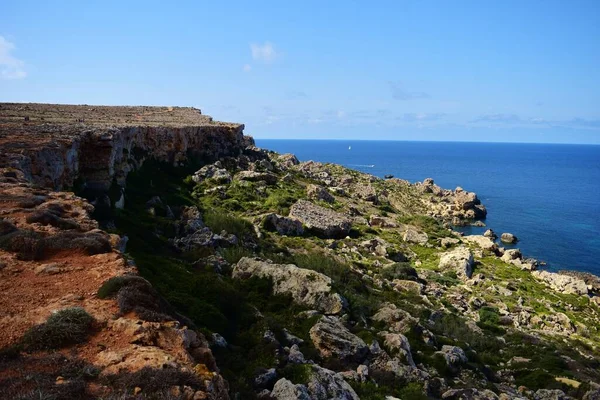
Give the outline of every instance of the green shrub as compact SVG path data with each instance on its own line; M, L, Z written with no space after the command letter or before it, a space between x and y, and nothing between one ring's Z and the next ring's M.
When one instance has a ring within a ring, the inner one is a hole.
M110 279L103 283L97 293L97 297L101 299L105 299L113 296L117 294L120 289L128 284L133 281L138 280L145 280L139 276L129 275L123 275L110 278Z
M289 380L295 384L308 384L312 375L312 366L309 364L287 364L286 366L278 371L280 376Z
M253 225L248 221L244 219L224 212L210 211L203 216L204 218L205 225L209 227L213 232L218 233L225 231L228 233L236 235L238 238L242 238L248 235L253 235L254 231Z
M186 372L173 368L167 368L157 369L145 367L140 370L132 373L126 372L107 376L102 378L101 382L106 385L113 388L115 392L124 394L129 396L137 386L141 388L144 398L153 398L157 399L168 398L170 388L174 386L188 386L196 390L202 388L203 384L200 378L190 372Z
M392 280L396 279L407 280L418 280L418 275L415 269L411 267L409 263L395 263L386 267L381 270L381 276L385 279Z
M224 259L231 264L237 263L241 258L246 257L251 257L255 254L252 251L241 246L232 247L221 249L221 253Z
M69 345L84 342L91 331L95 319L82 308L76 307L61 310L54 313L49 317L45 323L33 327L28 330L22 338L22 342L27 350L33 350L56 349Z

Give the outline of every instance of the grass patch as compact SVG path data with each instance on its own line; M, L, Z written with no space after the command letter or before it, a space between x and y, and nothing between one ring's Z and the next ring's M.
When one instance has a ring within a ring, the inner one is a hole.
M61 310L54 313L49 317L45 323L33 327L28 330L22 338L22 342L26 350L44 350L57 349L69 345L84 342L93 328L94 318L86 312L83 308L76 307Z

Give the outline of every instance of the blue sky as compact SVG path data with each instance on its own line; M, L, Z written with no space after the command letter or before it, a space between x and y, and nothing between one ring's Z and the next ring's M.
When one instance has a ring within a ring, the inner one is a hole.
M246 123L246 132L258 138L316 138L600 143L600 1L384 1L220 2L110 1L53 1L3 0L0 4L0 101L106 104L138 104L196 106L217 119Z

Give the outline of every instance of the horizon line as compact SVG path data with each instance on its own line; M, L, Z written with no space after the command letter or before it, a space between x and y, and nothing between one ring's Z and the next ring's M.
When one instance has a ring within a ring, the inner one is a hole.
M398 139L352 139L330 138L263 138L247 135L252 137L256 140L269 140L292 141L343 141L350 142L348 141L371 142L407 142L430 143L465 143L488 144L533 144L556 145L594 146L600 146L600 143L577 143L555 142L513 142L491 141L480 141L458 140L420 140Z

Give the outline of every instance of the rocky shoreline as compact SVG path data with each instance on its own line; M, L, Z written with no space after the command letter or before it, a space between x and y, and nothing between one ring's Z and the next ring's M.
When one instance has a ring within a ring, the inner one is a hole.
M416 184L392 177L382 179L337 165L298 161L296 156L255 148L252 139L242 134L243 125L214 122L197 110L176 108L69 106L1 103L0 108L0 383L13 398L31 392L26 376L36 376L39 393L57 398L306 399L600 399L600 279L587 273L537 271L537 262L498 244L519 240L511 234L460 235L451 226L477 223L488 213L474 192L440 189L431 178ZM82 198L64 189L75 188Z

